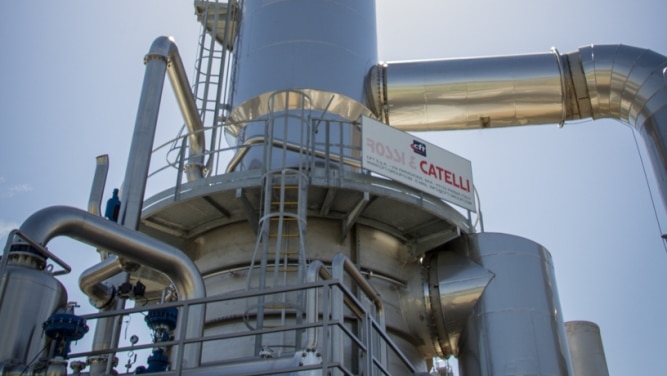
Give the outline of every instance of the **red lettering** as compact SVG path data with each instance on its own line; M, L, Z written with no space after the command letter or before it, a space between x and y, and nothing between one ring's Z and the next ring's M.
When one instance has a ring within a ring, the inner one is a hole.
M366 146L368 146L370 148L372 153L375 153L375 140L374 140L371 138L367 138L366 141Z
M420 169L423 174L430 176L438 180L442 180L447 184L453 186L466 192L470 192L471 191L469 179L465 179L461 176L457 176L455 173L440 166L430 163L426 160L422 160L419 164Z

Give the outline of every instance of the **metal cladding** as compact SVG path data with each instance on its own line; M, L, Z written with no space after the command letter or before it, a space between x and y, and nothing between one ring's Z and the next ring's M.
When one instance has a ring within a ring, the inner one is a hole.
M667 58L651 51L625 46L591 46L563 56L556 52L517 56L402 62L377 65L375 0L280 0L213 2L198 0L194 3L205 33L211 33L225 51L203 48L208 56L209 71L197 69L196 83L204 82L206 94L194 98L173 39L157 38L145 58L146 70L125 177L119 224L99 217L102 183L95 183L90 202L91 213L67 207L49 207L29 216L20 229L36 244L44 246L54 236L67 235L115 254L81 273L80 286L97 308L112 308L117 291L104 283L124 271L136 278L149 267L167 276L152 292L161 292L168 310L149 315L149 327L165 329L148 369L177 374L423 374L431 356L458 356L461 375L571 375L572 369L550 253L539 244L513 235L490 233L469 234L475 227L460 211L425 191L362 171L360 115L373 116L401 130L423 131L556 123L587 117L614 117L631 125L646 138L664 194L667 198ZM13 346L0 348L0 363L13 358L26 363L44 346L35 328L66 301L63 287L49 274L21 265L8 265L5 258L0 288L0 331ZM181 154L175 186L143 202L165 75L169 76L189 133L179 143L189 146L189 155ZM118 345L121 321L111 315L128 313L118 304L97 323L92 353L104 355L88 358L91 375L111 374ZM580 324L573 327L570 342L578 376L599 376L585 367L605 368L598 328ZM210 162L224 149L213 136L207 151L203 132L217 136L220 125L236 143L235 154L222 177ZM202 124L208 102L215 102L213 128L205 130ZM64 374L64 362L55 358L48 374ZM164 287L173 284L180 302L171 302ZM214 75L210 68L214 60L224 74ZM147 268L131 271L125 260ZM207 93L210 87L218 89L214 99Z
M382 63L373 68L368 78L374 112L384 121L400 129L414 131L466 129L559 123L582 118L614 118L629 125L640 133L646 143L661 192L663 203L667 203L667 99L667 57L650 50L623 45L592 45L561 56L555 49L551 53L496 57Z
M465 249L471 259L492 272L494 276L469 317L460 339L459 369L466 376L491 375L551 375L556 376L572 374L562 316L551 257L548 251L537 243L516 236L497 233L468 234L450 245L454 249Z
M600 332L600 328L597 324L586 321L572 321L564 323L574 372L573 376L609 376L607 364Z
M564 106L558 59L553 53L527 55L463 59L392 62L376 66L373 71L371 85L375 94L373 108L383 119L398 129L418 131L477 128L550 123L557 123L564 120Z
M593 45L580 49L577 53L567 54L571 61L579 55L591 103L593 118L614 118L626 123L639 133L646 144L663 201L663 205L667 206L667 57L650 50L623 45Z
M64 308L67 302L67 294L63 285L50 274L40 270L22 265L14 265L10 262L0 280L0 319L0 331L3 343L0 347L0 365L7 360L17 360L25 364L34 360L41 354L44 347L41 324L52 314L58 310Z
M459 356L459 339L468 318L487 285L493 277L493 273L472 261L467 257L456 252L446 251L434 251L426 257L424 264L425 270L423 285L425 307L424 311L411 312L419 307L412 302L412 296L402 303L404 314L410 317L427 317L432 326L427 338L421 338L426 343L431 344L432 349L423 349L424 356L439 357L446 358L452 355ZM424 328L415 328L414 326L410 328L414 333L418 333ZM409 322L423 324L416 320L407 320Z
M360 115L371 113L364 105L366 96L364 78L377 61L375 1L371 0L348 0L334 1L312 0L284 0L280 1L244 1L236 51L232 120L243 121L260 118L268 113L268 99L272 93L289 89L298 90L309 96L314 110L335 114L349 120L356 120Z

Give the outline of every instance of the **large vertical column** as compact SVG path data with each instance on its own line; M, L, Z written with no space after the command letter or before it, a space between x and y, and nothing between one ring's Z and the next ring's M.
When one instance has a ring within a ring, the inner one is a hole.
M229 141L242 145L257 145L263 138L266 130L263 121L267 119L269 111L269 97L278 98L275 94L287 90L298 91L307 96L311 105L313 117L336 121L355 121L362 115L372 115L367 105L366 75L377 62L375 0L282 0L278 1L243 1L235 58L232 112L230 116L231 120L225 129ZM319 129L314 131L319 143L340 144L352 144L359 138L358 130L348 126L330 131ZM239 166L233 164L229 169L247 169L260 168L265 162L261 154L261 148L249 150L243 149L244 157ZM274 145L298 148L299 121L288 125L287 137L273 140ZM285 102L282 106L288 112L299 111L299 103ZM314 120L322 127L328 126L326 121Z
M364 78L377 62L375 0L282 0L278 1L244 1L240 26L235 74L234 99L233 108L263 94L290 89L308 89L339 94L361 103L365 103ZM324 98L325 106L329 98Z
M495 233L469 234L453 246L466 249L471 259L492 272L494 276L470 316L461 337L459 363L461 374L467 376L490 375L496 376L523 375L557 376L572 375L567 344L550 253L539 244L517 236Z

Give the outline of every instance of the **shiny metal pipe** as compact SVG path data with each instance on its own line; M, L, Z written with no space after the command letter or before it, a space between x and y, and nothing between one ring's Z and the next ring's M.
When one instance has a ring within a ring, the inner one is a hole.
M36 212L24 221L20 228L21 232L44 247L54 236L68 236L86 243L104 248L125 259L148 266L165 274L175 285L180 295L186 299L205 297L205 288L197 267L189 258L178 249L154 239L144 234L131 230L115 223L75 208L63 206L53 206Z
M372 110L385 122L400 129L412 131L467 129L557 123L583 118L614 118L627 124L639 132L646 144L664 203L667 203L667 57L650 50L622 45L592 45L564 55L554 50L550 53L497 57L380 63L370 71L368 85L370 89Z
M597 324L586 321L571 321L565 323L565 327L568 343L574 374L574 376L609 376L609 373L599 327Z
M385 328L385 315L384 304L380 295L357 268L351 260L344 253L338 253L332 261L332 278L343 281L346 273L366 295L375 306L379 325L383 328Z
M79 277L79 287L89 298L91 302L96 308L101 309L108 307L112 302L115 296L115 287L102 283L106 280L117 275L124 270L117 256L110 256L100 263L93 266L85 270Z
M423 281L419 281L423 291L420 301L416 301L415 297L407 295L402 297L401 308L407 318L407 323L413 333L417 333L426 345L423 351L431 357L439 357L446 358L451 355L458 356L459 352L459 339L467 321L472 312L475 305L487 286L494 276L491 272L468 258L454 251L442 251L428 254L424 262ZM421 318L426 318L430 330L424 330Z
M615 118L629 125L641 135L646 145L664 204L667 209L667 57L650 50L623 45L594 45L580 49L577 53L567 54L571 62L580 59L586 87L590 95L591 115L594 119L605 118Z
M119 215L119 222L129 228L136 229L139 223L152 150L165 76L168 73L180 108L189 131L190 151L188 171L188 180L194 180L202 177L202 169L204 165L204 149L205 145L203 129L194 99L189 90L189 84L176 45L171 37L159 37L153 43L148 53L144 59L146 68L134 130L123 185L121 197L121 211Z
M173 283L181 297L186 300L205 297L206 293L204 283L196 266L183 252L146 235L78 209L64 206L54 206L37 211L24 221L20 228L21 232L41 246L45 246L55 236L67 236L97 247L106 249L118 256L141 265L145 265L165 274ZM186 325L186 337L191 338L200 337L202 333L201 323L204 322L204 310L202 306L195 306L190 309L188 322L179 325ZM191 351L185 358L197 364L199 360L200 346L190 346Z
M163 36L156 39L153 43L149 52L144 59L146 64L156 58L164 60L167 64L167 71L175 97L183 117L185 124L188 129L189 153L188 162L186 165L188 180L191 181L202 177L204 171L205 137L200 116L183 63L174 40L170 37Z
M558 57L552 53L526 55L462 59L395 62L378 65L371 72L369 85L373 94L373 107L375 112L381 116L382 120L400 129L415 131L480 128L549 123L563 122L564 109L561 76L559 70Z

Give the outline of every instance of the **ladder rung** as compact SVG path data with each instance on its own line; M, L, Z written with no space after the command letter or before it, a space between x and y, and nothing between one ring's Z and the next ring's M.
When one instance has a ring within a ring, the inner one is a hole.
M278 271L283 272L297 272L298 270L298 268L292 267L287 267L279 266L279 267ZM272 265L267 265L267 268L274 269L274 266Z
M298 201L284 201L283 204L285 205L294 206L298 205ZM278 201L274 202L272 202L272 205L275 206L279 206L281 203Z
M271 217L270 221L277 221L281 219L285 221L296 221L297 219L297 218L290 216L286 216L281 217Z
M285 233L281 235L283 236L281 237L286 238L295 238L299 236L299 234L295 233ZM269 238L277 238L278 236L278 234L269 234Z
M286 189L297 189L300 187L297 185L286 185L284 186L279 185L276 185L272 186L272 189L281 189L283 187Z
M280 254L283 255L297 255L300 253L297 251L281 251ZM267 253L272 254L276 254L279 252L274 251L270 251Z
M290 309L297 310L292 306L284 304L269 304L264 306L265 309Z

